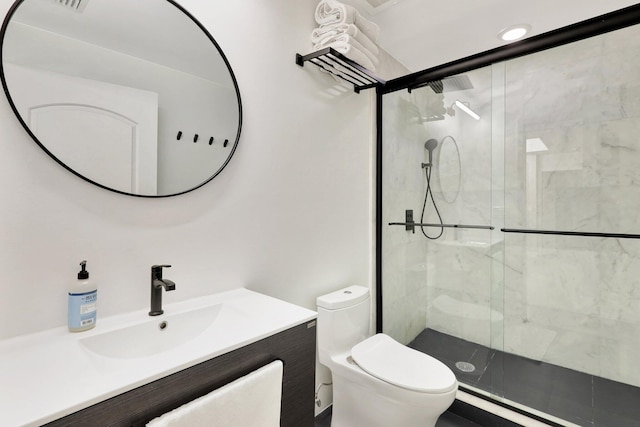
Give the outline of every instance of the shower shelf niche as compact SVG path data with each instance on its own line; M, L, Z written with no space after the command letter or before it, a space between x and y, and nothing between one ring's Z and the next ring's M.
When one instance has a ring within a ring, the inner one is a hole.
M386 81L376 76L370 71L353 61L334 49L329 47L314 52L307 55L296 54L296 64L303 67L304 63L308 61L325 71L349 83L354 85L355 92L358 93L362 90L372 88L380 85L384 85Z

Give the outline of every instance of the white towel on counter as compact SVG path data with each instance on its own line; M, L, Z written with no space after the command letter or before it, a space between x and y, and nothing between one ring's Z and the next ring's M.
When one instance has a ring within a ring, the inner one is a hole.
M245 376L159 417L148 423L148 427L269 427L279 427L281 402L283 366L282 362L277 360Z
M346 5L336 0L321 0L316 7L315 16L316 22L321 25L336 24L355 24L371 41L376 41L380 33L380 29L378 25L361 16L359 12L350 5Z
M313 44L321 44L325 43L330 39L340 35L348 35L361 44L363 48L377 56L379 52L378 46L353 24L331 24L327 25L322 25L312 31L311 40Z

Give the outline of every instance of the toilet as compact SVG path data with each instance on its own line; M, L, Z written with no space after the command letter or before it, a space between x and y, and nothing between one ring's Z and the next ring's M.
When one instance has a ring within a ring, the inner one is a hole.
M458 385L455 375L446 365L432 357L402 345L386 334L369 335L370 298L369 289L361 286L351 286L317 298L318 319L317 340L320 363L331 370L333 381L333 394L332 427L434 427L438 418L454 401Z

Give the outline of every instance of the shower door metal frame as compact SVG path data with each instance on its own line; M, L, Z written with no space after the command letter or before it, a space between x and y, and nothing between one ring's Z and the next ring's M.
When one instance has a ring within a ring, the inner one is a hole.
M376 87L376 204L375 211L376 219L375 238L376 250L375 254L376 262L375 276L376 298L376 332L381 333L383 328L382 249L382 235L383 225L382 220L383 160L383 95L406 89L410 90L425 86L432 82L494 64L578 41L635 25L640 24L640 3L622 9L507 45L388 81ZM638 239L640 235L634 235L615 233L594 233L514 229L500 228L502 233L555 234L626 238ZM467 393L535 419L551 425L561 425L499 400L492 399L461 385L461 388Z
M381 93L385 94L405 89L413 89L427 85L431 82L500 62L567 44L620 29L640 23L640 3L625 8L519 41L500 47L479 53L438 66L387 81L381 88Z
M411 90L425 86L434 81L494 64L578 41L635 25L640 23L640 3L625 8L516 42L428 69L397 78L376 86L376 227L375 231L376 249L376 332L382 332L383 323L382 310L383 299L382 282L382 213L383 135L383 95L406 89ZM612 235L608 237L640 238L640 235L627 235L607 233L571 233L581 235ZM524 232L534 234L550 234L545 230L525 230L501 229L502 232ZM553 234L566 234L570 232L556 232Z

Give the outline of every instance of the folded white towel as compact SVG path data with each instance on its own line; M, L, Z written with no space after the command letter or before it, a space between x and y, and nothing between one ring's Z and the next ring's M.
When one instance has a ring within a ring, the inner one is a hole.
M323 48L330 47L341 53L349 59L355 62L365 68L371 71L375 71L376 67L372 60L363 52L351 44L343 42L337 42L328 43L316 48L318 50Z
M314 45L328 42L328 39L335 37L342 34L346 34L351 36L361 44L363 48L369 50L372 54L377 56L379 52L379 47L354 24L329 24L327 25L322 25L312 31L311 40Z
M147 426L152 427L177 427L181 426L198 427L225 427L229 426L274 427L280 427L280 413L283 365L279 359L225 386L182 406L151 421Z
M318 50L328 46L333 47L337 46L350 45L358 51L366 55L371 62L376 66L378 65L379 61L376 55L375 55L361 45L359 42L349 35L345 34L341 34L336 36L328 38L322 43L314 45L314 50Z
M316 22L321 25L336 24L354 24L373 41L376 41L380 33L380 29L378 25L361 16L359 12L350 5L346 5L336 0L321 0L316 7L315 16Z

